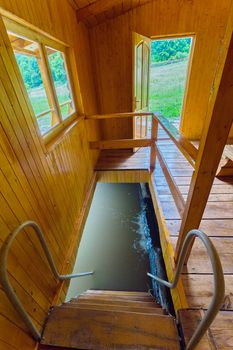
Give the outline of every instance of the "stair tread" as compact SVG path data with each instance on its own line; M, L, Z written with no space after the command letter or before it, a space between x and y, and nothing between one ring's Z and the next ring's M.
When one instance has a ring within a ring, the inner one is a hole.
M61 307L65 307L69 308L76 307L74 308L85 309L103 310L120 311L142 313L148 313L152 314L153 313L160 314L164 314L165 311L161 308L141 307L135 307L125 306L106 304L93 304L89 303L83 304L76 303L78 304L72 303L66 303L61 306Z
M82 304L89 303L107 304L118 305L132 306L145 307L149 307L160 308L160 305L158 304L154 301L149 302L141 301L133 301L129 300L113 299L115 300L104 298L106 299L88 298L76 298L69 301L72 303L84 303Z
M90 297L92 298L101 299L101 300L103 299L116 300L114 299L120 300L124 300L141 301L145 301L149 302L155 300L155 298L151 296L137 296L129 295L131 296L125 295L114 295L102 294L104 295L95 294L89 293L91 294L86 293L85 294L81 294L77 297L80 299L86 299Z
M117 311L91 310L85 310L73 308L67 308L55 307L52 311L45 327L43 335L42 344L79 349L97 349L101 350L112 349L132 349L133 347L143 349L154 349L179 350L179 340L175 321L171 316L163 315L154 315L148 314Z
M120 295L137 296L150 296L149 292L143 292L129 291L125 291L107 290L100 290L90 289L83 293L84 294L88 293L88 294L92 293L92 294L115 295Z

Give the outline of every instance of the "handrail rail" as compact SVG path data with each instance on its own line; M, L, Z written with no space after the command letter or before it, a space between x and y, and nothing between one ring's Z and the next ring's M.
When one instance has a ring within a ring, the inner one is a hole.
M197 157L198 151L195 147L188 139L181 135L175 126L171 123L164 117L162 116L158 116L154 114L153 117L160 125L168 135L170 138L180 151L185 157L194 169L195 167L195 162Z
M105 114L91 115L87 115L86 114L85 119L96 119L94 120L103 119L113 119L124 118L128 118L138 116L144 116L149 117L147 116L152 116L155 114L152 112L124 112L120 113L113 113Z
M16 237L21 231L27 227L32 227L36 233L38 237L50 267L52 271L54 276L59 280L63 281L68 279L90 275L91 275L95 272L93 271L75 274L60 275L58 272L51 254L46 242L42 231L37 223L32 221L25 221L12 232L7 238L4 242L0 250L0 282L8 298L15 308L23 320L26 325L29 329L35 340L40 341L41 339L41 335L39 331L38 331L30 317L22 304L16 294L8 278L7 269L7 260L10 247L12 243Z
M139 116L152 117L157 123L161 125L161 126L168 135L169 137L174 143L192 166L195 169L195 161L197 157L198 151L192 143L188 139L181 135L174 125L169 122L166 118L162 116L158 116L152 112L122 112L124 113L119 113L91 115L86 115L84 119L89 120L115 119L131 118ZM96 147L94 148L98 148L98 144L99 140L91 143ZM123 141L122 139L118 141ZM108 140L109 142L112 140Z
M147 273L148 276L171 289L175 288L177 284L189 249L195 237L199 237L204 244L211 262L214 278L214 295L205 315L199 324L191 338L186 346L186 350L193 350L209 327L222 305L224 299L225 293L225 284L223 272L221 262L219 256L215 247L212 242L207 235L203 232L199 230L191 230L187 235L183 243L179 257L175 274L171 283L149 273Z

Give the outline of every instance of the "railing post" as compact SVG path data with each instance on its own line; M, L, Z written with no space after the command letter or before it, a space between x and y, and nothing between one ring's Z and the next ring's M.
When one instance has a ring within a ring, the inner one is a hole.
M156 149L155 142L157 141L158 129L158 122L154 117L154 115L152 115L152 120L151 137L151 141L150 158L150 171L153 172L155 167L156 155Z

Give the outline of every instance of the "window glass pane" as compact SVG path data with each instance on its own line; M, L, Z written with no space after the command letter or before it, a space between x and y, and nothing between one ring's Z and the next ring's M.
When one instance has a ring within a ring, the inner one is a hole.
M38 121L39 128L42 134L45 134L48 130L52 128L52 113L50 113L52 112L48 113L42 116L37 118L37 123Z
M58 119L55 115L55 111L50 97L49 89L45 80L43 72L43 67L39 48L38 44L27 39L23 38L11 33L8 33L15 55L17 63L19 68L32 106L41 134L43 135L48 132L51 128L57 124Z
M142 91L141 87L142 83L142 49L143 47L141 42L137 47L136 50L136 57L137 61L136 66L136 109L138 110L142 109Z
M149 48L146 43L143 43L143 70L142 89L142 108L144 108L148 107L148 96L149 78L149 52L150 54Z
M63 53L48 47L45 49L47 50L49 65L50 67L55 88L62 118L62 119L66 119L70 114L74 112L74 107L71 89L67 70L65 62L65 58Z

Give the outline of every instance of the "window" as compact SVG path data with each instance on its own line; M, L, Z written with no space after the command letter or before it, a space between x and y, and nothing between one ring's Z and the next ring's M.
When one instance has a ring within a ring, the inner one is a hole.
M51 130L75 113L74 101L69 77L65 52L66 48L60 45L58 50L54 41L54 45L47 45L46 41L40 40L41 36L35 36L33 32L27 31L28 36L16 33L8 29L8 34L15 56L21 75L31 103L35 118L38 124L41 135L44 136ZM49 44L52 44L50 39Z
M48 47L46 47L46 51L48 56L48 60L54 84L62 118L62 119L66 119L74 110L72 95L71 89L68 77L67 71L64 54L61 52Z

